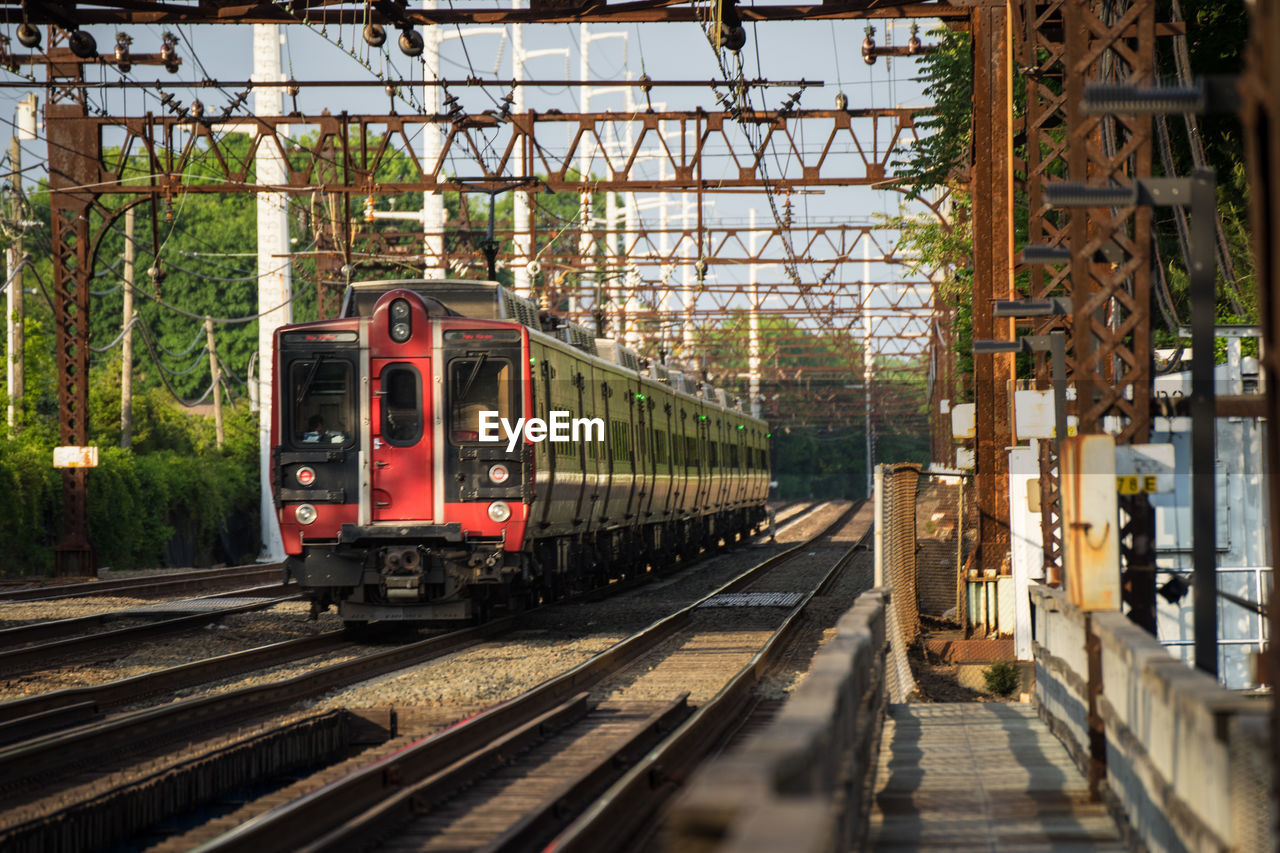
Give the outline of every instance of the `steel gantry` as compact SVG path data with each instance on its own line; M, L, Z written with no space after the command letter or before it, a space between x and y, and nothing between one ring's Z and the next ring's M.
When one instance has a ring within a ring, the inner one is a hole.
M164 97L168 115L125 118L89 116L84 109L80 62L50 64L49 137L59 315L59 350L64 441L84 441L87 286L98 237L120 206L101 202L107 194L157 202L185 193L261 192L328 195L345 210L352 199L406 192L493 191L512 175L527 176L517 194L618 192L707 194L748 191L780 193L815 187L892 185L892 153L918 138L912 110L660 111L629 113L488 112L476 115L297 115L250 117L235 114L249 92L221 110ZM1125 440L1142 440L1148 423L1150 214L1134 208L1054 213L1042 205L1042 187L1059 177L1126 184L1150 173L1150 122L1085 117L1078 108L1084 78L1141 81L1152 75L1155 37L1179 28L1154 21L1154 0L1102 4L1081 0L1017 3L1011 0L885 5L869 0L830 0L821 4L734 6L742 21L928 16L972 33L975 65L973 159L970 178L974 204L974 333L979 336L1012 336L1014 324L994 318L990 302L1017 294L1013 230L1015 181L1030 199L1031 239L1070 247L1071 261L1030 273L1032 294L1071 295L1079 309L1069 321L1073 375L1101 378L1081 384L1077 415L1085 431L1113 424ZM130 1L78 8L0 3L7 20L73 29L93 23L220 23L357 24L370 20L403 28L458 23L705 21L703 4L650 0L532 0L528 9L467 3L456 9L414 9L392 3L301 2L241 4ZM1002 449L1009 444L1010 356L979 357L973 386L978 408L978 484L983 567L999 569L1007 541L1008 499ZM853 328L859 298L825 303L796 279L796 259L817 254L809 241L792 237L784 259L788 282L769 294L818 322L823 332ZM707 232L700 199L691 224L694 264L737 255L733 235ZM253 162L263 148L276 151L285 171L278 184L255 184ZM1011 100L1015 70L1029 80L1027 112L1016 128ZM927 316L920 337L942 343L952 337L948 318ZM440 136L436 159L424 158L411 142L422 131ZM321 250L348 251L345 215ZM1029 154L1016 163L1012 141L1023 129ZM71 473L67 485L83 499L83 478ZM764 157L772 149L786 153L775 171ZM60 47L66 32L50 28L49 47ZM889 338L903 318L886 318L882 327ZM702 279L700 293L716 294L719 284ZM954 374L935 365L936 378L954 379ZM103 146L122 152L107 163Z
M373 196L501 189L510 174L533 176L515 188L531 206L535 193L679 192L700 197L729 192L785 193L813 188L878 185L890 180L895 153L917 138L913 110L678 111L449 115L235 115L234 103L219 114L201 104L163 99L171 114L124 117L88 115L81 62L49 67L62 95L50 101L47 125L59 307L60 399L65 444L86 444L88 295L96 247L124 207L149 202L152 211L186 193L262 193L329 197L331 209L348 211ZM680 239L694 244L685 263L711 264L768 262L794 270L784 283L764 283L756 292L772 312L831 340L862 330L876 355L914 357L927 345L931 287L918 281L869 288L830 280L855 243L872 241L871 229L832 225L817 230L767 223L744 249L742 228L705 229L701 201ZM67 472L68 537L59 546L60 572L83 575L92 565L85 529L87 485L83 472ZM693 297L707 304L686 306L686 323L705 321L710 335L702 345L713 350L716 325L744 288L700 275ZM661 299L649 297L634 263L658 245L639 227L622 235L632 241L632 281L639 291L626 311L637 330L662 326ZM322 273L350 272L359 248L352 216L334 216L319 247ZM842 387L811 397L834 419L848 390ZM808 285L794 271L800 262L822 265L828 280ZM441 137L435 158L427 161L412 142L425 132ZM280 165L276 179L264 183L255 166L266 153ZM832 385L830 355L804 379ZM862 355L845 346L846 371L862 369ZM881 261L897 261L884 240L873 253ZM532 216L531 252L543 245ZM597 306L585 299L575 306L581 315ZM864 300L878 300L869 317ZM580 272L588 259L570 259Z

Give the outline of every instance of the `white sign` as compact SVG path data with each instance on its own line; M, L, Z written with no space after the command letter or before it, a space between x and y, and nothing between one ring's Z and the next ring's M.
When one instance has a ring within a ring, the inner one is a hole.
M1175 452L1173 444L1132 444L1117 446L1115 450L1117 491L1121 494L1135 494L1168 493L1174 491Z
M1016 390L1014 394L1014 431L1015 441L1034 439L1056 439L1056 425L1054 392L1041 390ZM1074 415L1067 415L1067 427L1068 437L1077 435L1078 417Z
M58 468L89 468L98 467L99 460L98 453L98 447L94 446L81 447L77 446L60 446L53 449L53 467Z
M954 438L958 440L970 439L975 437L976 415L975 404L971 403L954 404L951 409L952 433Z

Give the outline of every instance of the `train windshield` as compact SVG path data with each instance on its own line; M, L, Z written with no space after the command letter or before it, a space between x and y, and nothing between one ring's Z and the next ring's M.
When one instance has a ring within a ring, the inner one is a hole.
M350 446L354 441L353 373L352 364L344 359L321 355L313 359L294 360L289 368L291 443L301 447L322 446Z
M507 359L481 353L452 359L449 364L450 421L449 428L451 441L456 444L478 442L481 411L496 412L496 417L512 419L513 384L512 363Z

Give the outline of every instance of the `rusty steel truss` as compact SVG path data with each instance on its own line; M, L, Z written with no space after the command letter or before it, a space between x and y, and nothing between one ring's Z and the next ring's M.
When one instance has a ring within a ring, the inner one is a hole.
M517 9L499 2L461 2L429 11L389 0L368 3L339 0L291 0L275 3L245 3L234 0L105 0L90 7L67 7L54 4L10 2L0 3L0 14L7 23L27 22L68 27L95 24L239 24L262 23L291 24L311 23L331 25L377 23L396 26L538 23L614 23L699 22L707 20L706 3L691 0L530 0L529 8ZM742 23L853 18L934 18L963 21L968 11L940 2L883 3L878 0L825 0L821 2L736 6L735 11Z
M862 409L867 391L843 387L843 376L862 372L862 347L853 345L853 333L870 340L874 355L911 370L928 343L932 303L929 282L876 283L877 290L835 274L861 239L879 262L895 261L893 246L870 226L793 227L784 222L761 224L756 250L746 249L741 228L705 229L701 199L718 193L767 192L780 196L810 188L891 185L893 157L916 137L915 110L676 111L631 113L544 113L414 116L392 114L255 117L205 112L167 99L171 115L116 117L87 115L81 63L49 66L51 93L47 121L58 303L59 391L64 443L87 443L88 297L96 247L125 205L144 204L153 210L185 193L281 192L326 198L330 209L350 211L371 197L513 188L526 193L683 193L698 196L694 226L679 236L712 273L701 278L685 320L706 326L702 351L718 350L718 322L744 305L744 285L718 281L715 270L756 260L792 270L761 282L757 295L770 314L787 319L823 341L804 377L772 376L780 385L765 407L833 423ZM664 283L656 268L690 262L660 253L661 238L640 228L621 235L635 292L625 314L642 340L661 346L663 324L669 316L656 292ZM66 473L67 534L57 548L60 572L83 575L93 567L86 530L87 484L83 472ZM610 258L558 257L551 253L548 264L576 265L579 273L562 294L548 283L547 298L571 295L582 320L599 308L600 288L585 287L601 272L607 281ZM342 214L329 227L317 273L332 275L337 261L358 260L357 226ZM254 162L262 149L279 151L286 165L283 184L264 186L255 181ZM425 132L441 135L441 154L428 163L413 143ZM910 418L910 405L881 401L893 417ZM551 235L534 231L530 245L546 244ZM877 294L876 311L865 310L867 294ZM591 166L583 175L576 170L584 157ZM644 260L651 261L647 277L638 274Z
M975 66L973 191L975 230L974 338L1010 339L1015 335L1064 331L1068 345L1068 381L1078 392L1070 407L1083 433L1113 431L1121 442L1146 442L1150 427L1151 368L1150 363L1151 212L1149 208L1054 210L1044 204L1044 187L1062 180L1123 187L1151 175L1152 135L1149 117L1085 115L1080 106L1087 82L1154 83L1156 37L1181 33L1182 25L1156 22L1154 0L1106 3L1089 0L1030 0L1019 3L991 2L974 7L970 22ZM1008 481L1002 448L1011 444L1010 403L1012 355L987 355L975 359L978 446L977 487L981 520L982 568L999 570L1008 550ZM1048 447L1042 449L1042 514L1046 567L1052 580L1060 562L1056 459ZM1146 571L1145 587L1154 576L1149 567L1150 509L1144 498L1127 503L1126 556L1131 581ZM990 311L991 299L1071 297L1075 310L1071 316L1017 321L995 320ZM1016 185L1020 186L1028 212L1028 244L1069 250L1069 258L1051 264L1020 264L1012 243ZM1013 73L1025 82L1025 110L1015 127L1011 101ZM1048 388L1048 367L1041 355L1036 376ZM1020 130L1024 156L1016 158L1012 143Z

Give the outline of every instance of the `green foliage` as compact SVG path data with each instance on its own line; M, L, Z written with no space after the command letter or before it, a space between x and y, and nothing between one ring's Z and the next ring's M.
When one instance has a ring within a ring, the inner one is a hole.
M917 198L927 190L947 185L968 166L972 133L971 123L972 105L972 61L969 35L941 27L928 33L937 44L934 51L920 58L921 76L925 80L924 95L933 100L934 106L918 124L924 133L905 160L894 163L899 175L907 178L909 198Z
M1020 681L1020 677L1017 666L1013 662L1003 661L998 662L983 670L983 677L988 691L999 696L1008 696L1018 688Z
M0 442L0 535L5 543L6 558L0 573L31 574L45 574L52 570L53 552L61 510L62 477L52 466L52 444L10 440Z

